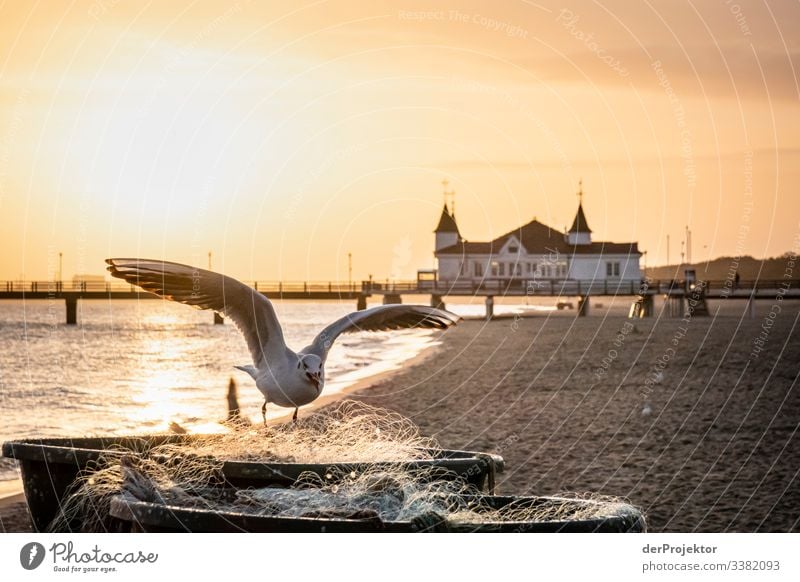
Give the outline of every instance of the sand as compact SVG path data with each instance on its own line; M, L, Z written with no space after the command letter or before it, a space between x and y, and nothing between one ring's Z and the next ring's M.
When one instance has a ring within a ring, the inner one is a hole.
M31 528L27 505L24 500L24 495L22 491L22 482L19 480L10 480L8 481L0 481L0 533L7 532L26 532L31 531Z
M797 435L800 399L796 384L800 368L800 334L797 326L799 305L786 304L769 326L762 352L753 356L754 342L763 332L771 305L760 305L757 319L741 318L730 308L715 316L691 320L653 318L632 322L618 315L606 316L598 308L591 317L579 318L564 313L488 322L466 321L444 334L441 345L396 372L362 382L342 395L405 414L446 447L494 451L504 456L508 467L498 482L501 493L542 495L563 492L590 492L624 497L646 511L650 531L798 531L800 511L800 439ZM5 531L27 531L25 503L0 504L0 528ZM661 361L663 378L654 382L656 364Z
M466 321L448 333L436 356L359 393L356 398L404 413L446 447L494 451L504 456L508 467L500 482L501 493L541 495L569 491L623 496L646 511L650 531L797 531L800 512L800 438L797 434L800 396L796 383L800 369L800 340L797 305L785 308L771 326L766 346L757 358L750 360L753 341L762 330L765 309L761 306L757 320L728 316L696 318L687 325L679 319L637 319L633 330L624 317L543 317L486 323ZM659 359L665 362L662 382L654 384L650 397L643 397L644 382Z

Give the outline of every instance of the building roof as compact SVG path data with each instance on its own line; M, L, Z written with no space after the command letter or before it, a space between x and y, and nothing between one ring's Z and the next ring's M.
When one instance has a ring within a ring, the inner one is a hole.
M459 230L455 221L455 217L449 213L446 203L443 208L439 223L437 227L434 232L436 233L441 232L451 232L459 234Z
M528 254L545 254L556 252L566 255L581 254L639 254L638 243L593 242L589 244L571 245L566 241L564 234L534 219L534 220L489 242L476 242L462 241L451 246L437 251L435 255L490 254L499 252L512 236L518 239ZM584 215L579 208L579 216Z
M590 233L592 232L588 225L582 206L582 203L579 203L578 209L574 220L572 226L568 232L571 233Z

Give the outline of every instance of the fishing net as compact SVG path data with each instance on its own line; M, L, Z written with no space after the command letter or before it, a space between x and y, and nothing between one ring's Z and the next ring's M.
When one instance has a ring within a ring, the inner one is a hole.
M160 452L167 454L191 453L199 456L210 455L225 460L308 463L398 461L412 459L429 459L439 447L435 439L421 436L418 427L402 415L355 401L345 400L295 422L266 427L236 427L230 432L193 439L190 443L161 447Z
M59 515L50 527L51 531L110 531L117 522L108 516L112 498L121 494L126 499L165 505L279 517L326 517L437 524L446 530L449 526L501 522L559 521L613 517L636 510L619 499L592 497L541 498L535 503L509 503L499 506L459 475L439 466L417 466L406 461L435 458L436 442L421 436L414 423L397 414L352 401L346 401L295 423L263 428L244 428L220 435L209 435L153 447L144 453L118 450L114 461L96 470L87 470L63 504ZM226 461L333 464L322 471L304 471L291 485L236 489L227 482L223 469Z
M483 495L475 486L437 469L413 469L390 472L380 469L321 476L308 473L292 487L284 489L266 488L237 491L235 501L230 502L230 511L288 517L320 517L328 515L376 517L383 521L413 521L426 517L430 523L461 524L480 524L490 522L536 522L592 519L616 517L633 508L619 499L589 495L552 498L537 498L535 503L526 500L496 507L493 497Z

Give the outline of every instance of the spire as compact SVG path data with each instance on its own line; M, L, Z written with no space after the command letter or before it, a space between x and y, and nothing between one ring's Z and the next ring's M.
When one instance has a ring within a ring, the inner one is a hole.
M445 204L437 227L434 232L436 233L449 232L459 234L459 232L454 216L449 213L446 203Z
M592 232L588 225L582 206L582 199L583 195L582 188L582 179L579 182L579 190L578 194L579 200L579 204L577 212L571 228L568 232L571 233L590 233Z
M591 233L592 231L588 226L584 212L581 204L580 203L574 220L572 226L568 232L573 233L583 232L586 233Z
M443 195L445 207L447 207L448 201L450 201L450 208L449 213L454 220L455 218L455 189L448 191L449 182L445 177L441 183L443 186Z

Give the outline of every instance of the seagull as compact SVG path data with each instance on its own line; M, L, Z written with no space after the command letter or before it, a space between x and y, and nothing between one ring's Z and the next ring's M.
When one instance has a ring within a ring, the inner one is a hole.
M445 329L458 322L460 317L445 310L419 305L385 305L351 313L335 321L323 329L308 346L296 353L286 345L282 329L270 300L257 290L233 278L211 271L173 262L133 258L106 258L111 275L163 298L203 309L213 310L231 319L245 337L254 364L233 366L250 375L265 398L261 411L266 426L266 405L271 403L283 408L294 408L293 421L297 420L298 408L317 399L324 388L326 359L333 342L343 333L419 328Z

